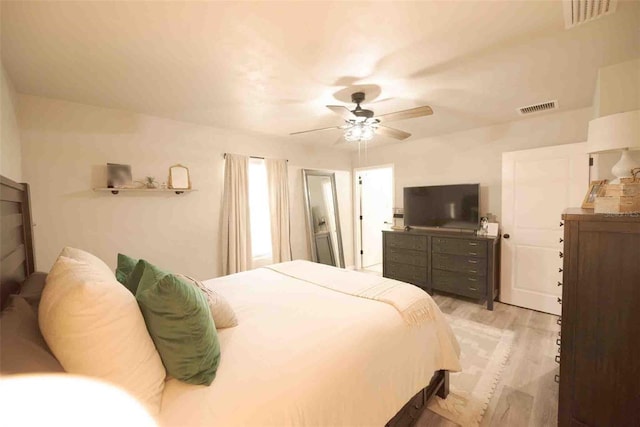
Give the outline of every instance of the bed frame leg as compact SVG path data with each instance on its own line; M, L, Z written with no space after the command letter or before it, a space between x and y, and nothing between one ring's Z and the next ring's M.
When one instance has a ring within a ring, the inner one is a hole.
M441 371L444 373L444 377L443 382L441 386L436 393L438 397L443 398L441 399L446 399L449 393L449 371L447 370L443 370L445 371Z

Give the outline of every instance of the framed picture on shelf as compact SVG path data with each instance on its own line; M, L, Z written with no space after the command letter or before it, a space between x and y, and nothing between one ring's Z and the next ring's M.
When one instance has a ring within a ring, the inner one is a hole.
M584 199L581 207L584 209L593 209L596 197L603 196L606 188L607 180L601 180L597 181L592 181L589 187L589 189Z
M131 166L129 165L121 164L107 163L107 188L124 188L131 187L133 183L132 177Z

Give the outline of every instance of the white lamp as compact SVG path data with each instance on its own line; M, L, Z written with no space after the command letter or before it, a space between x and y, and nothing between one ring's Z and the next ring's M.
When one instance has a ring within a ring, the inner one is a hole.
M612 183L620 183L620 178L631 177L631 169L635 168L640 166L629 154L629 150L640 150L640 110L632 111L609 115L592 120L589 123L587 149L588 153L597 153L617 151L622 151L622 155L620 159L612 168L612 174L617 177Z

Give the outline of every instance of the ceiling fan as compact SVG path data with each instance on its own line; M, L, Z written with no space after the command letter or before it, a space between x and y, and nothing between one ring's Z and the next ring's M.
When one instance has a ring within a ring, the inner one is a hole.
M428 106L424 106L390 113L374 117L373 110L363 109L360 104L365 100L365 92L354 92L351 97L356 106L354 110L349 110L346 106L330 105L326 105L329 109L343 118L346 124L340 126L335 126L291 133L291 135L320 131L336 129L340 129L344 130L344 137L348 142L359 141L368 141L372 139L375 134L379 134L400 140L404 140L411 136L410 133L383 125L382 123L431 115L433 114L432 108Z

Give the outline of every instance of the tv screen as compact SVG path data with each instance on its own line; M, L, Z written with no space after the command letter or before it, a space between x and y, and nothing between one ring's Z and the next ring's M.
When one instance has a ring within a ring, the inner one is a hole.
M465 229L479 229L479 184L464 184L462 185L450 185L415 187L404 187L404 215L405 225L417 227L435 227Z

